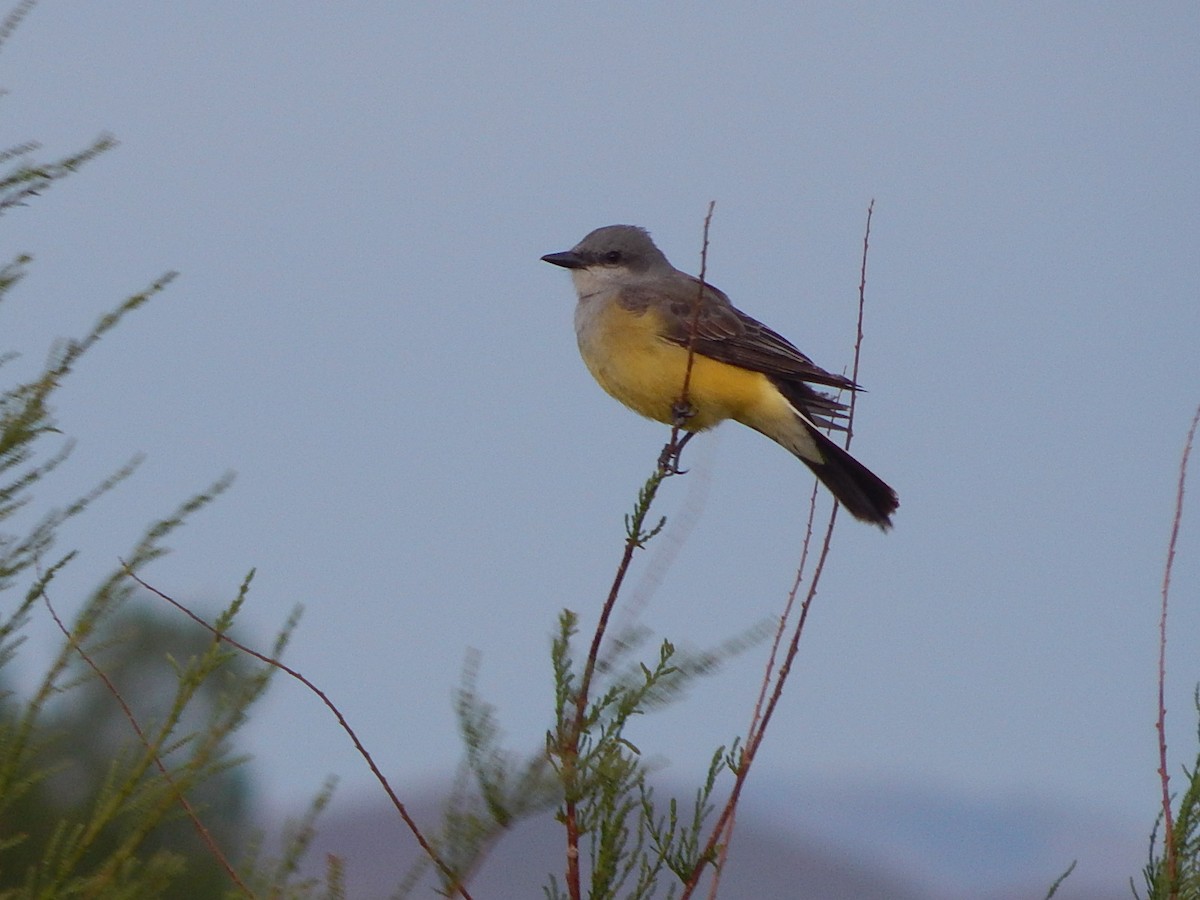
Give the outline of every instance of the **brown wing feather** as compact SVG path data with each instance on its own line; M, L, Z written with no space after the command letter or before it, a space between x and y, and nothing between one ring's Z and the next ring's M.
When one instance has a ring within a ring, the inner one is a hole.
M699 316L693 315L699 291L699 280L679 272L681 278L667 291L625 290L621 300L629 308L640 311L657 304L663 310L667 339L686 348L693 323L695 328L694 351L715 360L766 374L790 402L820 426L840 428L833 420L844 415L845 405L828 395L809 387L808 382L844 390L858 390L857 386L849 379L822 369L781 335L734 307L725 293L706 283Z

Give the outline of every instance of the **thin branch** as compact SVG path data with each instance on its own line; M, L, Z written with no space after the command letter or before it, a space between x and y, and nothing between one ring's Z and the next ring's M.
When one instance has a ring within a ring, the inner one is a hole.
M780 700L798 650L799 643L830 549L838 508L835 503L831 511L819 557L801 611L799 619L793 631L785 659L777 674L773 691L764 711L758 729L747 736L731 793L691 874L679 899L687 900L697 887L707 862L716 851L722 836L730 826L752 764Z
M817 505L818 487L815 481L810 495L809 512L801 548L801 556L776 631L764 670L764 675L754 708L748 734L753 733L758 726L766 699L779 650L787 633L786 626L793 610L806 567L814 533L813 528Z
M146 582L122 561L126 575L139 585L170 604L212 634L219 640L260 661L281 671L302 684L318 697L333 714L344 732L350 737L356 749L366 762L404 822L424 852L450 881L451 889L455 891L465 900L471 900L471 896L459 878L437 853L420 829L369 752L343 714L324 691L300 673L276 659L254 650L216 629L181 603Z
M751 735L755 734L761 722L764 708L776 669L776 663L784 638L788 633L787 627L803 580L814 534L813 526L817 509L818 485L814 482L809 501L809 509L801 551L801 556L788 592L784 610L779 617L779 623L774 635L747 733ZM723 840L721 833L717 834L718 864L709 892L710 900L716 899L720 881L720 875L726 863L735 825L736 813L736 808L730 812L724 831Z
M686 365L680 397L677 402L676 419L672 424L671 443L675 447L679 430L692 414L690 399L690 389L695 357L695 338L701 312L703 308L710 227L715 208L715 201L710 201L704 220L700 269L698 279L697 296L689 324Z
M851 383L857 387L862 344L864 336L864 318L866 278L870 231L873 214L874 198L872 198L868 206L864 234L860 273L858 312L851 378ZM857 388L850 391L846 436L844 446L848 451L853 435L853 425L857 394Z
M1171 807L1165 726L1166 711L1165 702L1167 618L1170 584L1182 514L1188 464L1197 428L1200 423L1200 407L1198 407L1190 424L1181 459L1175 499L1175 505L1161 590L1161 602L1159 628L1159 647L1157 681L1158 693L1158 716L1156 725L1158 740L1159 765L1158 772L1161 784L1164 827L1164 857L1166 865L1169 896L1178 896L1178 854L1175 840L1173 815Z
M680 900L687 900L697 888L707 862L716 854L724 861L738 802L750 769L778 703L798 652L799 644L829 554L839 506L835 499L825 530L820 553L782 664L776 672L772 672L779 643L802 579L810 548L816 495L814 486L808 527L802 547L801 558L765 671L763 685L735 776L733 789L683 890ZM851 381L856 384L862 347L865 304L866 270L870 229L874 203L873 198L868 207L864 236L858 300L858 314ZM846 438L844 444L848 449L853 430L855 391L852 390L847 413ZM775 679L770 698L759 716L763 695L773 675ZM714 896L720 873L719 867L710 896Z

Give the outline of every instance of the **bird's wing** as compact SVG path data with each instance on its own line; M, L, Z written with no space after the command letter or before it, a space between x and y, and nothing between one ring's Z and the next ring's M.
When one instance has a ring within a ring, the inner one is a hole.
M686 348L694 328L694 351L706 357L767 375L793 406L820 427L843 429L835 420L845 417L846 405L829 395L808 385L815 384L846 390L860 389L850 379L824 370L781 335L734 307L725 294L713 286L705 284L698 314L694 311L701 293L700 280L679 272L678 277L667 289L660 283L650 287L635 287L622 290L620 302L632 311L643 312L653 306L662 313L664 339Z
M698 314L695 306L701 293L698 279L685 275L666 291L626 291L624 299L634 308L658 307L663 315L666 339L685 348L694 329L694 351L709 358L783 379L803 381L853 391L856 387L850 379L822 369L784 337L733 306L726 295L717 288L705 284Z

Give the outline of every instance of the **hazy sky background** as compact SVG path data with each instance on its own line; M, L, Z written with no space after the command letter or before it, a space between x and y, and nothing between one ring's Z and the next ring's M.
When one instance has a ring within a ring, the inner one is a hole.
M537 259L608 223L644 224L678 267L697 271L704 207L715 199L708 278L830 370L850 364L865 208L875 198L856 454L898 489L902 504L890 535L843 518L793 680L759 761L758 781L914 785L1001 802L1020 797L1088 809L1148 832L1158 806L1154 733L1157 602L1183 436L1200 394L1199 5L769 3L718 9L670 4L125 3L42 3L0 52L4 145L37 138L54 159L111 130L122 145L4 221L0 252L35 254L33 273L0 310L5 345L26 353L10 375L34 371L53 338L75 333L168 269L183 277L94 350L60 394L56 411L79 450L43 498L70 498L140 451L149 457L139 474L63 536L84 553L58 591L92 584L153 520L230 468L235 488L170 541L176 552L146 572L156 586L211 611L257 566L242 632L264 646L295 603L306 612L286 659L332 694L397 784L448 772L460 749L450 703L468 647L481 651L480 681L517 749L537 747L551 716L548 641L563 605L593 621L620 553L623 519L667 434L604 396L576 356L569 277ZM812 476L786 452L750 431L729 425L688 448L689 476L668 483L660 508L671 524L633 573L663 575L642 617L653 633L705 648L778 613L797 559ZM369 774L316 699L281 679L244 733L270 807L297 806L333 771L346 797L375 795ZM744 655L677 709L639 724L633 738L682 780L698 777L714 746L744 731L766 647ZM1181 534L1168 665L1173 768L1195 761L1200 570L1195 487ZM678 550L669 572L655 553Z

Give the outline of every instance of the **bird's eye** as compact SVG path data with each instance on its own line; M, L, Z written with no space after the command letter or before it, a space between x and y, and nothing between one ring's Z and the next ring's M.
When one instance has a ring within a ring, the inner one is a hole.
M622 255L619 250L610 250L604 254L604 259L606 263L615 264L621 261Z

